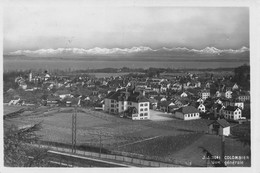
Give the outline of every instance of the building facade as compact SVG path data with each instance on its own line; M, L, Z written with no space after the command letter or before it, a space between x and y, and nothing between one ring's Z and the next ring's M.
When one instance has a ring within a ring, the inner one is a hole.
M104 111L110 114L114 114L122 116L126 116L134 120L141 120L150 119L150 103L148 99L143 96L143 94L137 91L130 91L126 90L122 89L124 90L113 91L111 92L105 97L104 102ZM135 111L129 111L130 109Z

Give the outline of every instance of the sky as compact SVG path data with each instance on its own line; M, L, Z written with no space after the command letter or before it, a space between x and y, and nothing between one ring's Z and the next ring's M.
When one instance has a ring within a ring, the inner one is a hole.
M136 46L147 46L153 48L170 47L185 47L189 48L202 49L208 46L220 49L238 49L244 46L249 48L249 7L184 7L162 6L137 6L133 5L123 6L117 6L94 4L89 5L86 1L62 1L38 0L37 2L24 0L22 1L11 1L4 6L3 41L4 53L19 50L32 50L54 48L83 48L88 49L96 47L107 48L130 48Z

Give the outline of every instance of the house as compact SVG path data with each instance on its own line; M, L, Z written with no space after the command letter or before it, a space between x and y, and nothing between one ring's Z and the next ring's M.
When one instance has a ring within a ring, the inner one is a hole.
M237 98L238 100L243 102L248 101L250 101L250 96L249 92L245 92L247 93L240 94Z
M222 93L220 91L216 91L215 96L216 97L218 98L222 96Z
M227 90L225 93L225 97L228 99L232 98L232 93L234 93L230 90Z
M236 100L227 100L222 103L227 107L228 106L236 106L240 108L242 111L244 108L244 102Z
M197 88L201 87L201 83L198 81L192 81L190 82L189 80L188 82L183 84L183 88L186 89L190 89Z
M178 89L178 91L182 90L182 85L179 83L174 83L171 88L173 90L177 91Z
M134 117L138 117L138 109L137 111L136 107L130 107L124 112L123 116L127 116L125 117L133 119L132 118Z
M9 105L18 105L21 100L20 98L19 98L15 100L11 100L8 104Z
M78 106L79 106L81 101L80 98L67 97L65 98L61 101L61 105L63 105L67 107Z
M230 120L237 120L241 119L242 115L242 110L239 108L235 106L228 106L224 109L223 110L223 114L225 119Z
M167 112L168 112L168 113L173 111L174 110L178 109L179 107L176 105L171 101L162 101L164 102L160 102L158 105L158 106L160 110L160 111Z
M199 93L198 93L200 97L204 100L206 100L209 96L210 98L210 91L206 89L201 90Z
M160 92L166 92L167 90L167 85L161 85Z
M210 88L211 84L211 82L207 82L205 85L206 88Z
M223 104L221 100L218 98L215 102L215 104Z
M133 113L131 119L133 120L137 120L150 119L150 110L149 112L150 105L149 101L141 92L134 89L131 90L127 88L124 89L115 91L112 91L105 97L104 101L105 105L104 106L104 111L109 113L112 114L121 114L126 112L129 108L134 107L136 108L137 112Z
M187 106L189 103L188 101L182 99L178 99L176 100L175 100L174 104L178 106L179 107Z
M230 135L230 124L224 119L220 119L218 120L211 122L213 123L208 124L208 133L211 134L219 135L228 136Z
M57 105L59 102L60 98L58 96L50 95L47 97L46 105L51 106Z
M189 95L185 92L184 92L179 96L182 97L187 97Z
M198 104L196 107L199 111L205 113L206 111L205 105L201 104Z
M156 99L152 98L149 99L150 104L150 108L154 110L156 110L158 105L158 101Z
M199 110L192 106L184 106L186 107L182 107L176 110L175 113L175 117L185 120L189 120L200 119L200 115Z
M71 97L72 96L70 91L68 90L59 90L54 93L55 96L59 96L61 98L59 99L63 99L67 97Z
M21 83L19 86L24 90L28 89L27 88L27 84L24 82L25 83Z
M197 101L198 103L203 104L204 102L205 101L201 98L200 97Z
M236 84L238 83L235 83L232 88L232 90L238 90L239 88L240 87Z
M215 103L214 103L210 109L210 112L213 113L215 118L217 118L221 116L222 114L223 116L223 111L225 108L226 107L221 104Z

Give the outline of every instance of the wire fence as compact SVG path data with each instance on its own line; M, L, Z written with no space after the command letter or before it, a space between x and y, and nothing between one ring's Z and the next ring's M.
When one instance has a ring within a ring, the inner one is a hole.
M76 149L75 155L76 154L89 157L93 157L103 159L107 159L122 162L124 162L135 165L139 165L142 167L176 167L191 166L191 162L187 161L182 161L174 160L176 161L170 163L159 161L153 160L156 158L148 157L143 155L132 153L117 151L107 151L103 150L102 153L86 151L84 150ZM32 146L42 148L46 148L50 150L58 151L60 152L71 153L71 148L63 147L59 147L54 145L38 144L32 144ZM108 153L103 153L106 152Z

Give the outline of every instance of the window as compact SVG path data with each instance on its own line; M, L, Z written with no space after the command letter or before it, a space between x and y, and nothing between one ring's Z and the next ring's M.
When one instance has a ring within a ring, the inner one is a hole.
M111 107L114 107L114 105L111 105Z
M140 111L143 111L143 109L140 109Z
M148 111L148 108L143 109L146 111Z
M140 113L140 116L143 116L143 113Z
M145 105L146 106L148 106L147 102Z
M148 113L144 113L144 116L148 116Z
M122 107L122 110L124 110L124 107Z
M144 104L140 104L141 108L143 105Z

